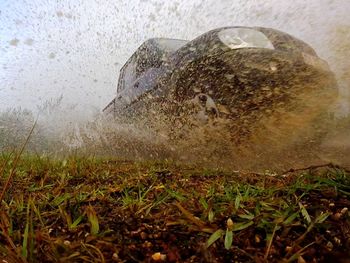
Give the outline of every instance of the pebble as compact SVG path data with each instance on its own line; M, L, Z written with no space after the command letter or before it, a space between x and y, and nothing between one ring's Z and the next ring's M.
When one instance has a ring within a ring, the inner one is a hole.
M261 239L259 235L255 235L255 241L256 243L260 243L261 241Z
M144 241L146 242L142 245L147 248L148 248L152 247L152 243L148 241Z
M152 259L155 261L165 261L166 259L166 255L164 254L159 253L161 252L157 252L152 255Z
M68 246L72 243L70 241L66 240L62 243L66 246Z
M333 249L333 245L332 242L328 241L327 245L326 246L329 251L331 251Z
M337 245L341 245L341 241L338 237L334 237L334 240Z
M119 257L118 253L113 253L112 258L112 259L117 261L118 259L119 261Z
M344 207L341 211L340 213L344 216L348 211L348 208L346 207Z
M147 234L145 232L141 232L140 235L141 239L146 239L147 238Z
M290 252L292 249L292 247L290 246L286 246L285 250L286 252Z

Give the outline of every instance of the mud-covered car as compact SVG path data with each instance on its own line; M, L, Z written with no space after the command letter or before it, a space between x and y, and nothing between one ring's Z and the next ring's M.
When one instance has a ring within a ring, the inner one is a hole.
M330 105L336 96L337 91L335 78L328 66L327 62L317 56L316 52L306 43L288 34L271 28L255 27L226 27L210 31L191 41L157 38L149 40L142 44L121 69L117 90L117 96L105 107L104 112L109 115L130 118L140 118L146 116L151 119L160 116L165 116L171 122L177 122L190 117L196 119L201 123L206 123L211 119L219 118L229 120L235 127L239 127L236 132L243 133L249 131L251 126L268 119L282 119L289 114L296 116L306 112L314 116Z

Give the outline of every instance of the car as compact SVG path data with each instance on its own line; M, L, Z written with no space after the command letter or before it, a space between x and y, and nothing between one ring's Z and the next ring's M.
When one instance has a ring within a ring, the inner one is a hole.
M313 119L333 103L337 95L337 82L326 61L320 58L311 46L288 34L272 28L256 27L224 27L209 31L191 41L160 38L149 39L140 46L121 69L117 87L117 96L102 111L107 115L127 120L144 119L146 124L161 120L175 128L194 125L211 125L218 120L224 120L236 138L251 134L257 124L277 122L292 118Z

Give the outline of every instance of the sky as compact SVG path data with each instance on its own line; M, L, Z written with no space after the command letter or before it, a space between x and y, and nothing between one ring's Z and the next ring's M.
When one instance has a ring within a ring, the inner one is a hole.
M207 31L222 26L262 26L276 28L291 34L311 44L320 56L328 61L332 69L337 75L343 101L349 101L350 77L350 17L348 13L350 6L349 0L192 0L62 0L58 1L48 0L0 0L0 110L11 107L21 107L34 110L48 100L63 96L62 103L78 115L87 115L100 110L116 95L116 85L120 68L143 41L153 37L164 37L186 39L190 40Z

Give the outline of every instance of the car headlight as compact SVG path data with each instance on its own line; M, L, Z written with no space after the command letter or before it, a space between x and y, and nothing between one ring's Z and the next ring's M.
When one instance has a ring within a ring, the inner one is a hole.
M274 49L274 47L270 40L261 32L253 29L247 28L227 28L229 29L224 29L218 33L219 39L227 46L232 49L249 48L261 48Z

